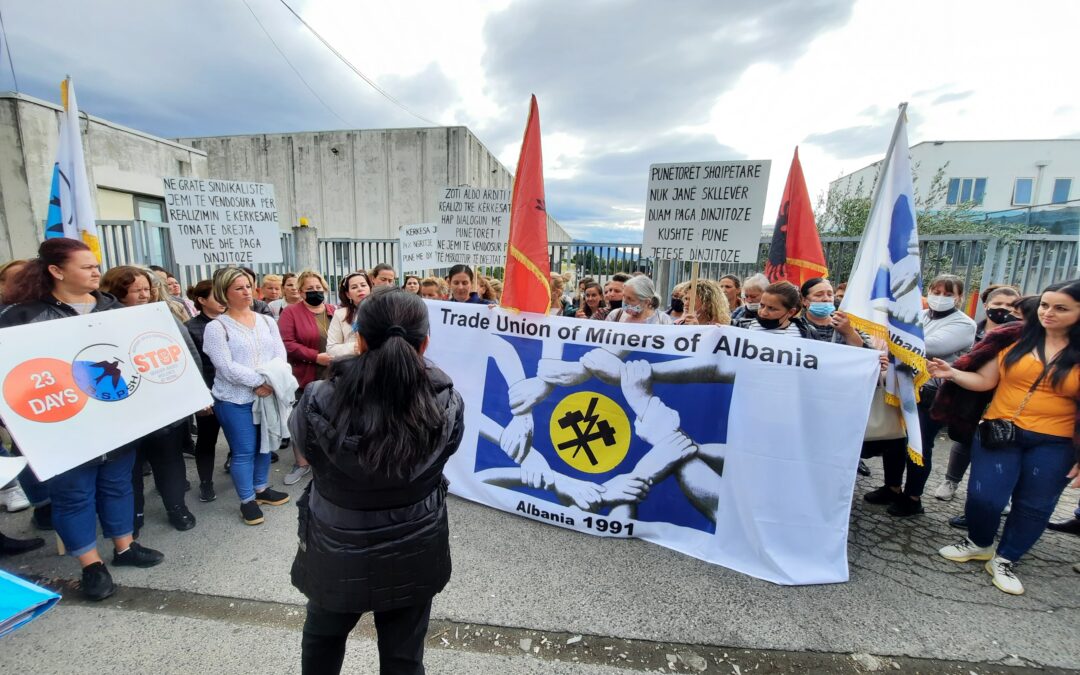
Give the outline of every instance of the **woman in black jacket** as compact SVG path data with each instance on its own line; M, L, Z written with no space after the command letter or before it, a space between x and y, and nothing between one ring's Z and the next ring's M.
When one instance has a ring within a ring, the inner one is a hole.
M399 288L380 287L360 307L357 318L358 356L334 362L329 379L310 384L289 420L292 437L312 465L314 478L299 503L299 548L292 569L292 583L310 599L302 644L302 664L304 673L339 673L347 636L364 612L373 611L379 637L380 673L423 673L423 647L432 599L448 582L451 571L443 466L458 447L463 433L463 402L447 375L422 357L428 343L428 313L422 299Z
M52 522L69 554L78 559L82 568L81 592L89 599L100 600L114 594L115 587L97 549L97 521L101 522L103 535L112 539L115 548L112 565L150 567L163 561L163 554L133 541L134 500L131 480L134 452L130 444L53 477L48 482L52 503ZM54 237L41 244L37 258L29 262L16 278L13 288L5 288L5 299L13 304L0 317L0 328L118 309L124 306L112 295L98 291L101 275L97 258L82 241Z
M212 361L203 351L203 338L207 324L215 319L226 310L214 299L212 291L213 285L212 280L202 280L187 290L187 295L200 312L185 324L196 347L198 356L201 360L204 381L208 389L212 389L216 371ZM216 499L213 477L216 446L221 427L212 409L196 413L197 439L195 446L195 456L196 466L200 481L199 498L201 502L210 502Z

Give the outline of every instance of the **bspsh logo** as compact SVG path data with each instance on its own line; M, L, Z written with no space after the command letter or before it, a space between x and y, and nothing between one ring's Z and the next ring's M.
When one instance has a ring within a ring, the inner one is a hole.
M99 343L85 348L77 354L72 364L75 380L80 389L92 398L105 402L116 402L127 398L138 389L141 379L128 360L128 354L116 345L104 343Z

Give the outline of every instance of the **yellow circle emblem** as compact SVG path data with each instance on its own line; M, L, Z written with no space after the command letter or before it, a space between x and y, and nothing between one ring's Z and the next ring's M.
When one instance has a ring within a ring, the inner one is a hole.
M599 474L612 470L622 462L629 449L631 438L630 423L622 407L613 400L601 394L586 391L569 394L555 407L550 420L550 437L555 451L570 466L582 472Z

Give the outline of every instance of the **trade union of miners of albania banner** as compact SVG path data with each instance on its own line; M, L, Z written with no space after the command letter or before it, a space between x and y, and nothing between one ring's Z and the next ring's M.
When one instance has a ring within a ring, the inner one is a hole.
M445 469L453 494L525 517L594 535L639 538L782 585L845 582L848 577L846 547L850 506L859 452L878 371L877 351L725 327L634 325L507 312L479 305L431 302L431 343L426 355L450 375L465 401L466 429L460 448Z

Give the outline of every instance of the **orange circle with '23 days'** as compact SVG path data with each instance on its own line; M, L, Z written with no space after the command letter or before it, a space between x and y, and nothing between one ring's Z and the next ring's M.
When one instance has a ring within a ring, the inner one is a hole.
M70 363L55 358L35 358L19 364L5 378L3 384L3 396L6 403L14 412L29 420L44 423L53 423L65 421L79 413L87 403L88 398L76 385Z

